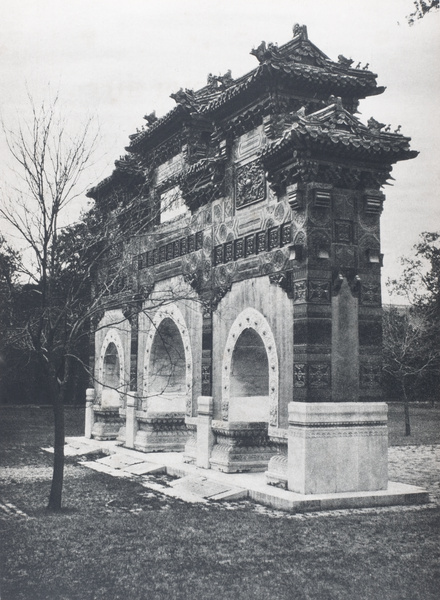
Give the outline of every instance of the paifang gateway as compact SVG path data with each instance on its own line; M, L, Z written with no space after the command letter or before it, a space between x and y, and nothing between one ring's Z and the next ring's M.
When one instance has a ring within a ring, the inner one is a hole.
M264 471L268 482L302 494L386 489L387 483L387 416L381 388L381 351L382 337L380 220L384 198L381 188L389 180L393 163L415 157L407 138L371 118L365 125L355 115L361 99L383 93L374 73L341 55L335 63L308 39L306 26L294 25L292 40L281 46L263 43L252 51L258 64L252 72L240 77L208 75L207 85L196 91L185 89L172 94L177 106L160 119L154 112L145 117L146 124L134 135L111 175L87 193L100 208L113 215L126 237L114 245L96 280L111 279L98 319L94 322L94 388L87 391L86 436L100 440L118 439L127 447L146 452L181 451L184 461L223 472ZM127 224L139 224L135 234Z

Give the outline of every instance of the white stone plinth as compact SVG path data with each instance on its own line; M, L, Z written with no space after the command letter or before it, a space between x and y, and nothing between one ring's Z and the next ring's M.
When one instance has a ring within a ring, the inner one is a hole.
M213 399L211 396L200 396L198 399L197 435L197 452L196 465L201 468L210 469L210 458L213 446L215 441L215 437L212 431Z
M85 419L85 437L90 439L92 436L92 431L94 423L93 403L95 396L95 392L94 388L88 388L86 391L86 396Z
M130 448L134 448L134 443L138 427L136 418L135 413L137 406L137 397L136 392L131 391L127 393L126 400L126 414L125 437L125 446Z
M387 424L387 405L383 403L305 403L291 402L289 407L288 454L288 489L301 494L320 494L385 490L388 484L387 451L388 447Z

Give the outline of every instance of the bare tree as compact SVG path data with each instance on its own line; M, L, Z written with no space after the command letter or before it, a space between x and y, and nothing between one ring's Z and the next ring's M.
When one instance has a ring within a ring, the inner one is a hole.
M411 433L408 396L423 393L424 388L420 383L430 381L433 388L438 388L440 377L440 235L436 232L426 232L421 235L419 243L414 246L413 256L402 258L403 271L400 278L388 281L387 284L392 294L405 298L406 304L400 307L390 306L384 312L384 369L398 385L403 395L405 415L405 432L407 436ZM438 393L438 389L431 389L432 399Z
M0 216L6 224L7 230L22 244L24 257L20 265L22 276L27 276L28 288L34 299L8 337L9 343L26 345L35 355L47 383L47 392L54 410L55 429L53 477L48 507L55 510L61 507L64 459L64 394L70 366L68 358L72 341L79 324L74 317L84 297L84 287L75 282L60 281L59 276L62 269L62 253L60 245L60 234L73 201L83 192L81 185L85 171L90 165L97 138L92 121L88 120L76 134L72 134L65 121L59 116L58 99L37 106L30 97L32 116L28 122L19 123L16 129L8 129L3 123L3 128L10 153L15 165L10 192L3 199Z
M422 310L418 307L408 306L400 308L391 305L385 309L383 322L384 328L384 371L389 374L401 391L404 404L405 436L411 435L411 429L409 405L411 390L417 389L416 383L431 373L438 372L440 360L440 348L435 339L440 332L438 325L433 331L433 316L432 311Z
M414 25L416 20L424 18L429 12L433 12L439 9L440 5L439 0L415 0L413 3L414 7L413 12L408 15L407 19L410 26Z
M166 204L148 202L144 167L136 156L131 155L117 162L118 174L124 173L122 185L115 184L102 202L96 201L93 207L76 223L68 225L69 209L76 198L84 192L81 185L98 139L92 121L87 121L76 135L72 135L59 115L58 100L37 107L31 98L32 118L12 130L3 127L16 168L10 193L0 209L0 216L24 247L20 269L22 276L27 276L26 299L22 311L18 314L3 341L12 346L24 348L33 353L44 376L50 401L54 410L54 466L48 508L59 511L62 501L65 433L64 426L64 401L74 365L80 364L84 369L88 369L82 348L91 333L91 323L96 323L103 311L123 306L134 313L141 311L141 304L130 282L133 254L118 251L126 243L160 221L160 213L169 210L169 205L181 202L178 185ZM175 287L150 296L150 305L154 308L173 302L176 298L194 300L194 296ZM16 288L22 294L23 286Z

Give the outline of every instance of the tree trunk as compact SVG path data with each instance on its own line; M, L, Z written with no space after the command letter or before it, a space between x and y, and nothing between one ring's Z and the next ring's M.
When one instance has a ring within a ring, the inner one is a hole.
M405 428L405 436L410 436L411 434L410 414L409 409L409 400L406 391L406 389L404 381L402 383L402 388L404 399L404 406Z
M61 509L62 503L63 478L64 474L64 456L65 434L64 409L64 388L56 383L52 382L51 385L54 416L54 451L53 474L48 506L47 508L51 510L57 511Z

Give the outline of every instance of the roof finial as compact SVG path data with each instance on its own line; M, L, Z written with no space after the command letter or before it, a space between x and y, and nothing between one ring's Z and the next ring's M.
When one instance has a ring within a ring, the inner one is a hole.
M267 46L265 41L262 41L258 47L251 50L250 54L255 56L259 62L261 64L265 62L269 62L273 60L276 60L280 58L279 51L277 45L273 43L268 43Z
M353 59L346 58L344 55L340 54L338 57L338 61L341 66L348 68L354 63Z
M155 111L154 111L148 115L145 115L144 118L147 122L149 126L150 125L156 121L158 120L158 118Z
M307 28L305 25L301 25L297 23L296 22L293 26L293 36L295 39L295 37L299 36L303 39L306 40L308 39Z
M376 121L372 116L368 121L367 123L368 127L372 133L377 134L379 134L381 130L386 125L377 121Z

